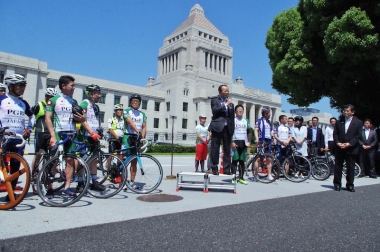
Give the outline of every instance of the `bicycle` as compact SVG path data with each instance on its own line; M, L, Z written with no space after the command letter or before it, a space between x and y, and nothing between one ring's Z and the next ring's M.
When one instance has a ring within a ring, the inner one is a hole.
M10 138L4 138L3 140L4 135L13 136L23 141L21 143L16 145L15 148L20 148L25 145L25 141L21 134L16 134L9 132L4 132L9 127L0 128L0 141L1 145L0 154L0 198L2 199L0 202L0 210L5 210L13 208L17 206L24 198L28 192L30 184L30 168L28 163L22 156L17 153L5 151L8 143L9 145ZM21 164L17 172L11 172L11 160L15 160Z
M286 179L296 183L298 183L302 182L306 180L310 177L311 173L311 168L312 166L309 160L298 153L296 152L295 143L291 141L290 145L291 149L289 153L284 159L284 160L281 165L281 169L283 174Z
M116 150L115 153L123 153L123 162L127 171L132 170L132 166L136 163L136 176L133 182L130 176L126 176L122 179L120 183L120 187L126 186L126 188L136 193L140 194L144 194L149 193L153 191L161 184L163 176L163 171L162 167L160 163L157 159L150 155L143 152L146 151L149 142L145 139L138 140L135 134L124 133L125 135L129 135L132 139L133 145L127 148L123 148L120 150ZM123 165L116 165L109 168L110 180L115 180L120 173L124 167ZM125 153L130 150L134 153L125 158Z
M317 180L322 181L326 180L330 175L330 168L329 164L318 158L313 151L310 151L308 158L312 166L312 172L311 174L313 178ZM314 146L315 147L312 143L308 143L309 150L310 148L311 150Z
M326 152L324 157L321 157L326 160L327 163L331 166L335 166L335 156L333 155L328 151ZM358 178L361 173L361 169L360 165L355 162L354 173L354 177L357 178ZM347 175L347 171L346 162L344 162L343 165L342 173L345 177Z
M41 199L47 204L54 207L61 207L68 206L78 201L86 192L89 186L90 178L90 171L85 161L76 154L70 153L64 153L64 147L63 145L72 140L76 133L72 133L62 132L62 140L58 141L54 147L58 149L56 155L52 157L43 165L38 174L37 181L37 192ZM84 190L75 196L63 194L61 190L63 188L61 185L66 183L67 179L71 180L70 188L75 187L79 178L83 179L84 185ZM73 159L73 176L72 178L66 178L66 161L67 157ZM57 188L53 196L48 196L47 193L49 187Z
M273 182L277 179L279 178L280 170L279 171L280 165L280 164L277 158L272 155L268 153L265 153L265 149L269 148L269 145L265 143L261 144L257 144L257 154L255 155L251 155L248 160L246 166L246 171L248 168L252 163L252 171L254 178L256 178L259 182L268 184ZM273 179L268 179L268 167L267 167L270 162L272 165L272 175ZM259 158L260 160L258 169L257 174L255 174L256 172L254 166L254 164Z

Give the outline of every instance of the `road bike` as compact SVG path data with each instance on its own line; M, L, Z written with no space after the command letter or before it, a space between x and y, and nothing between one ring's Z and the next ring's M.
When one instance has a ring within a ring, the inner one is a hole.
M252 165L251 170L252 168L253 178L256 178L258 182L265 183L271 183L275 181L275 180L279 178L280 170L280 164L277 158L269 153L264 152L270 147L267 143L260 143L258 144L257 145L257 151L256 155L251 155L248 159L247 163L246 164L246 170ZM268 165L271 164L272 166L272 174L271 174L273 179L269 179L268 176ZM257 172L255 170L254 165L257 160L259 160L259 162Z
M322 181L326 180L330 175L330 169L331 171L329 164L324 161L317 156L314 151L310 151L308 158L312 166L312 175L314 179ZM315 147L313 143L308 143L309 150Z
M294 142L290 141L290 151L281 163L280 159L281 165L281 169L283 174L286 179L297 183L302 182L306 180L310 177L312 168L312 166L309 160L298 153L296 150Z
M6 151L7 145L11 144L11 139L17 139L21 140L21 143L14 146L17 148L21 148L25 145L25 141L22 135L9 132L5 132L8 127L0 128L0 141L1 145L0 154L0 210L4 210L13 208L17 206L24 198L28 192L30 184L30 168L28 163L22 156L17 153ZM12 171L11 166L16 164L19 163L20 165L17 171ZM6 135L9 137L2 138Z
M42 167L39 172L37 178L37 192L41 199L47 204L54 207L61 207L68 206L78 201L86 192L89 186L90 178L90 173L89 168L85 161L76 153L64 153L64 144L71 144L75 136L76 132L61 132L61 140L57 142L53 149L57 148L57 154L49 159ZM65 184L68 179L70 182L69 190L73 191L76 188L78 180L82 180L84 184L83 190L77 194L71 195L67 195L63 189ZM73 159L73 177L67 177L66 172L67 158ZM48 194L49 188L53 189L55 195Z
M329 165L331 167L335 167L335 156L333 155L332 155L329 151L325 152L325 156L320 157L326 161ZM361 169L360 165L355 162L354 173L354 177L357 178L358 178L361 173ZM347 175L347 171L346 162L343 163L342 173L345 177Z
M152 156L144 153L146 150L149 143L147 139L138 139L136 134L123 133L130 136L133 144L129 148L124 147L120 150L116 150L115 153L122 153L123 159L123 164L114 163L108 168L109 179L114 182L123 170L125 165L126 171L126 176L122 177L120 184L121 187L126 186L126 189L139 194L145 194L154 191L161 184L163 176L163 170L159 161ZM135 171L136 173L134 180L132 180L131 171ZM128 155L128 152L133 153Z

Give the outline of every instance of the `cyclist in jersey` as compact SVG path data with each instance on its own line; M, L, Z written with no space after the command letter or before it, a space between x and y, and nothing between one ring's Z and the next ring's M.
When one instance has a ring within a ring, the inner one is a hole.
M117 140L118 141L111 141L109 145L109 152L111 153L115 151L116 150L120 150L123 137L124 126L123 111L123 104L115 104L114 107L115 116L109 119L108 122L108 126L110 137Z
M46 107L48 100L58 94L57 90L53 88L46 88L45 93L45 99L39 102L35 105L31 109L34 115L35 121L34 129L35 133L35 152L37 152L42 149L46 152L47 152L48 148L47 136L49 136L49 133L46 126L45 119L45 113Z
M208 149L208 142L209 138L208 125L205 125L206 121L206 117L203 113L199 117L199 119L200 123L195 127L196 135L197 133L196 143L196 147L195 168L195 172L198 172L199 164L201 165L201 172L204 172L204 164L207 157Z
M69 75L60 76L59 82L59 86L61 93L53 97L47 103L45 117L46 126L51 136L50 141L50 146L53 147L61 138L63 132L75 132L76 130L75 121L80 122L93 138L94 139L100 139L99 135L95 134L91 129L87 123L84 115L77 112L76 106L78 106L77 101L71 98L75 89L74 78ZM73 178L73 171L74 161L70 158L66 158L66 178ZM70 184L70 179L66 179L64 190L62 193L69 196L75 197L76 193L69 188ZM64 151L69 152L75 150L77 145L70 141L64 145ZM50 198L54 197L54 193L50 184L46 196Z
M0 83L0 96L7 94L6 93L6 85L2 83Z
M267 153L271 154L271 145L272 138L271 133L272 129L272 125L269 119L271 115L270 113L271 111L269 107L263 107L262 110L262 117L256 121L254 131L255 138L255 142L259 145L265 144L268 146L264 150L265 153ZM268 174L267 178L270 180L273 180L272 173L272 161L271 159L267 159L267 170ZM257 177L260 160L260 158L258 158L254 164L254 176L252 180L257 181Z
M279 116L280 125L274 129L274 137L277 141L276 150L276 155L280 162L281 164L291 150L289 145L292 138L292 135L291 130L287 124L287 118L284 114ZM288 164L285 167L285 171L287 175L288 173L289 166Z
M123 113L123 117L125 120L125 132L131 134L137 134L137 140L138 142L141 138L145 138L146 134L146 120L147 118L144 112L138 110L140 106L141 101L141 97L137 94L132 94L129 99L131 107L124 109ZM137 166L136 165L137 160L135 159L132 163L130 168L131 178L131 182L134 182L136 175ZM133 138L128 135L123 135L123 143L127 148L134 145ZM128 155L133 154L129 150L126 154ZM133 185L136 186L136 184Z
M239 162L239 179L238 181L242 184L246 185L248 183L244 179L245 166L245 162L247 149L250 145L250 141L252 136L250 122L249 120L243 117L244 111L244 107L241 105L237 105L235 108L235 115L236 113L235 122L235 129L234 134L232 139L231 148L234 152L232 159L232 173L235 174L237 165ZM233 178L232 183L237 183Z
M20 98L24 93L27 83L27 82L23 76L18 74L13 74L4 78L5 85L8 87L8 94L0 95L0 127L9 127L5 132L9 132L26 135L30 134L32 127L32 112L28 103L24 100ZM25 147L20 148L16 148L15 145L19 144L23 141L13 136L5 135L2 141L6 140L9 141L6 147L6 151L15 152L23 156ZM10 161L10 173L12 174L18 171L20 167L20 163L16 160L12 159ZM15 190L18 180L17 178L11 182L13 190ZM29 116L29 122L26 128L25 124L25 115ZM3 201L9 201L9 196L7 195Z
M79 140L82 141L86 140L90 145L89 151L94 155L97 155L97 152L93 152L96 150L96 142L100 140L95 138L89 133L96 132L100 127L101 122L100 121L99 114L100 110L98 105L95 103L98 103L101 97L101 88L97 85L91 84L86 87L85 93L88 97L88 99L83 100L80 106L83 108L87 123L91 129L91 131L86 131L83 125L81 127ZM91 186L91 190L104 191L106 188L98 182L97 171L97 160L94 160L89 166L91 174L92 183ZM77 192L79 193L84 190L84 185L83 178L78 178L79 180L77 188Z

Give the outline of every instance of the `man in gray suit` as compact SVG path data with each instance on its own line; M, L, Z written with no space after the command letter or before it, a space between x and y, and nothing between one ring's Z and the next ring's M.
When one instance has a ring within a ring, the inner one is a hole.
M375 165L375 161L376 147L378 143L377 136L376 132L372 129L371 130L372 124L372 123L370 119L366 119L364 122L364 127L361 136L359 140L360 150L360 165L362 169L362 172L359 177L364 177L367 173L371 179L372 178L376 179Z
M211 100L212 120L209 126L209 131L211 131L211 147L210 154L212 163L210 168L208 172L218 176L219 150L221 142L223 142L224 158L224 174L231 174L231 148L232 136L233 136L235 127L234 122L235 115L234 112L234 105L229 97L228 98L229 92L227 85L221 85L218 87L219 95Z

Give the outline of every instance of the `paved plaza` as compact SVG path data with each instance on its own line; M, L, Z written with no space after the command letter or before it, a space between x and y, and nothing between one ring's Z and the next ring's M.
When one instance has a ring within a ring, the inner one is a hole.
M173 251L210 251L246 249L271 251L276 250L297 251L330 249L339 252L357 245L356 251L378 251L380 247L378 231L380 201L378 197L380 189L380 179L363 178L355 180L356 193L350 193L346 191L336 192L332 190L332 177L325 181L317 181L312 178L302 183L295 183L282 179L270 184L254 182L237 186L237 194L233 194L231 190L210 189L209 193L205 193L200 189L182 189L176 193L176 180L163 179L162 184L155 193L177 195L183 197L181 201L161 203L144 202L136 199L139 195L124 191L109 199L98 199L86 196L73 205L65 208L56 208L45 206L37 195L30 193L16 209L0 212L2 231L0 245L1 251L46 251L52 249L56 251L111 251L115 249L123 250L158 251L166 250ZM173 164L173 174L183 171L193 171L193 157L175 156ZM158 157L164 169L164 175L170 175L170 156ZM364 248L358 245L365 240ZM327 245L336 247L329 249Z

